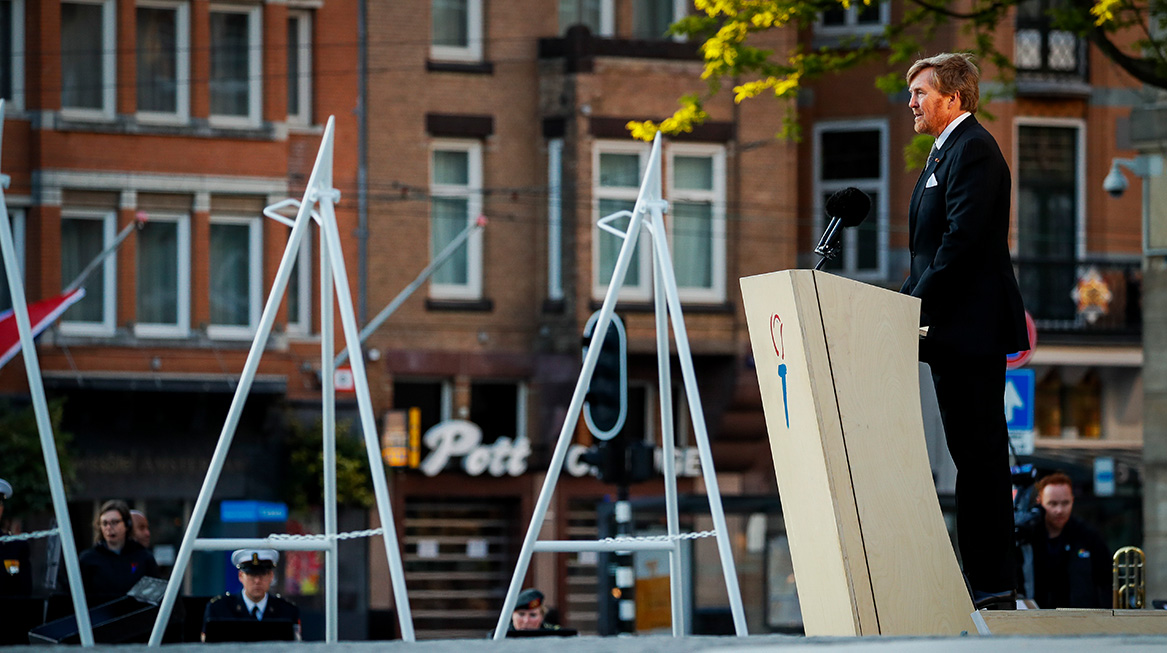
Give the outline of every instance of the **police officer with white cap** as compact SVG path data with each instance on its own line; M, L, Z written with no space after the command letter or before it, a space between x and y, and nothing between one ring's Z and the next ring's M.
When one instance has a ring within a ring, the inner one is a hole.
M239 595L224 594L211 600L205 610L203 626L203 639L206 639L207 623L213 621L271 621L292 622L296 640L300 641L300 616L298 607L269 591L274 579L274 570L279 558L278 552L270 549L241 549L234 552L231 557L232 564L238 569L238 578L244 589Z
M0 597L29 597L32 592L32 574L30 560L30 547L28 541L9 541L0 543ZM11 535L3 526L3 518L6 500L13 495L12 485L4 479L0 479L0 535Z

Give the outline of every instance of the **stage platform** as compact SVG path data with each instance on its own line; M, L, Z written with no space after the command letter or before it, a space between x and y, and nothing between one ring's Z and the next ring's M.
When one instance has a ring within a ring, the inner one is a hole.
M1096 653L1100 651L1138 652L1167 651L1167 636L974 636L964 637L806 637L783 635L758 635L745 638L700 636L675 639L669 636L585 637L554 640L555 653L768 653L805 651L809 653L935 653L939 652L982 653L1057 651L1061 653ZM168 645L156 650L143 645L99 646L92 649L72 648L100 653L147 653L161 651L165 653L191 653L229 650L253 653L406 653L545 653L549 641L540 639L492 641L484 640L436 640L407 643L400 641L378 642L342 642L330 646L322 642L235 644L196 644ZM0 650L6 653L33 650L27 647L7 647Z

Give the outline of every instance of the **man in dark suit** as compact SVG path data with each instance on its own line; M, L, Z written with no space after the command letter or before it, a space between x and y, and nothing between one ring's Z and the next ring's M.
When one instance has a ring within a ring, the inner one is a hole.
M298 607L276 595L268 593L274 579L274 569L279 557L278 552L270 549L256 550L241 549L233 552L231 560L238 570L238 576L244 590L238 595L225 594L211 600L205 609L202 637L207 640L207 623L217 621L246 622L252 623L269 621L291 622L296 641L300 640L300 616ZM245 636L246 641L255 641L262 637Z
M978 608L1003 609L1014 607L1016 596L1012 561L1013 529L1007 429L1003 409L1006 355L1028 349L1023 304L1010 259L1009 236L1011 182L1009 169L994 139L974 118L979 99L979 72L969 55L948 53L917 61L907 73L915 131L936 137L936 143L912 195L909 216L911 269L901 291L922 299L921 324L929 329L920 347L921 360L930 365L950 452L956 465L957 532L963 567Z

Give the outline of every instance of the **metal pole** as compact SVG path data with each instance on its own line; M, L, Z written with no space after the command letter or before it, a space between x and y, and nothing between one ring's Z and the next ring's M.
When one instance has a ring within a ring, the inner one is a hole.
M358 342L362 343L374 332L450 257L471 235L485 226L485 219L481 217L473 224L468 226L460 233L420 272L414 280L405 288L360 331ZM349 358L349 351L345 349L335 356L334 368L343 364Z
M106 258L111 254L119 249L122 243L134 229L138 227L140 223L136 218L120 231L114 241L94 258L77 276L74 280L67 285L62 291L63 295L82 285L87 278L99 265L103 264Z
M654 277L654 305L657 345L658 379L662 440L662 469L665 486L665 499L668 534L673 545L669 558L672 631L674 638L686 633L684 595L682 584L681 545L679 538L679 510L678 505L675 454L675 432L673 420L672 389L666 301L661 268L663 263L654 246L653 251ZM664 237L651 225L650 232L652 238Z
M322 365L320 370L322 387L322 436L324 476L324 525L326 535L335 535L337 531L337 496L336 479L335 390L333 370ZM330 360L334 353L333 283L328 249L324 245L324 232L321 228L320 235L321 362ZM338 636L338 540L329 539L330 546L325 553L325 635L327 643L336 643Z
M584 399L602 347L589 347L578 379L538 498L500 614L493 637L496 641L504 639L510 615L509 610L515 603L530 562L536 540L545 518L547 509L578 422ZM606 333L614 313L618 292L623 283L638 241L638 237L645 210L642 190L634 207L603 303L592 333ZM659 168L659 137L652 148ZM653 164L654 157L650 156L650 170Z
M330 188L321 192L320 214L323 240L329 251L343 330L351 363L365 443L379 514L384 532L384 542L390 570L390 577L403 640L415 641L414 630L404 580L404 573L380 448L371 405L371 400L349 287L331 196L334 192ZM331 140L327 148L331 159Z
M748 632L720 494L711 454L705 419L697 387L691 352L681 309L674 272L671 265L662 264L658 267L662 274L663 287L666 291L685 389L698 448L702 472L718 542L718 548L736 633L740 637L748 636ZM666 240L662 237L654 237L653 245L662 261L671 261ZM659 212L654 212L654 223L661 224Z
M253 341L209 467L185 533L148 644L153 647L159 646L181 584L181 578L189 564L194 542L202 525L234 436L244 406L269 337L297 255L301 241L307 231L312 203L306 196L298 209L297 216ZM315 186L320 172L323 146L315 163L307 185L309 193ZM329 143L333 137L334 120L330 117L322 140Z
M16 253L5 195L0 186L0 250L9 287L13 311L16 321L42 450L67 573L80 639L83 646L92 647L94 642L90 620L63 483L38 358L33 339L23 282L16 264ZM2 130L4 115L4 101L0 98L0 134Z

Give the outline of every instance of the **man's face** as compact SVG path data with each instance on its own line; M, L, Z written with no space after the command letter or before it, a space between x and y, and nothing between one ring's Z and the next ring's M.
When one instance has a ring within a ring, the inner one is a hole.
M238 573L239 580L243 587L243 591L248 598L254 602L259 602L269 590L274 578L274 570L268 570L262 573L256 574L248 574L241 570Z
M1049 530L1060 532L1066 525L1071 515L1073 503L1073 495L1070 487L1063 484L1054 484L1044 487L1040 498L1040 502L1045 511L1045 522Z
M536 608L534 609L521 609L515 610L512 616L513 627L517 630L534 630L539 628L542 624L544 615L541 609Z
M938 137L949 123L961 113L961 102L958 94L943 94L933 86L933 68L927 68L917 73L909 83L910 100L909 105L914 115L914 130L918 133Z
M131 515L133 526L133 531L132 535L133 539L143 546L148 548L150 546L151 536L148 521L144 515L136 514Z
M127 526L122 518L121 513L115 510L110 510L101 514L99 522L103 539L109 549L120 550L124 545L126 540L127 530Z

